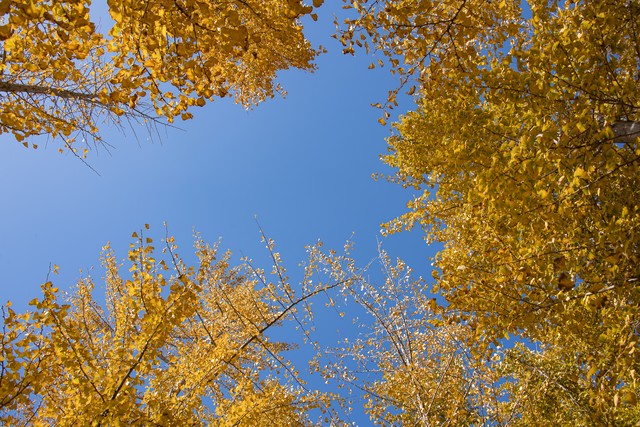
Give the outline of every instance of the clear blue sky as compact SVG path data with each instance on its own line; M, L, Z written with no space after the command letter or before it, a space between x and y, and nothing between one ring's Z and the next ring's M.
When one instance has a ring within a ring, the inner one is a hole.
M181 248L180 254L191 260L192 229L199 230L209 243L222 237L222 247L231 249L238 260L242 253L269 267L254 218L255 214L268 235L273 238L292 277L296 278L298 263L304 259L304 246L320 239L329 247L339 248L354 233L357 260L364 265L376 254L378 238L389 252L406 260L418 273L428 277L431 251L426 245L419 230L386 238L379 235L380 224L404 212L412 192L390 183L372 180L371 173L391 171L378 160L386 150L385 138L391 130L376 123L381 113L369 104L383 101L397 81L385 70L367 70L370 60L361 52L355 57L342 55L338 42L330 37L333 32L333 13L340 13L340 1L322 6L319 22L305 21L305 32L314 45L322 44L330 51L317 59L318 70L313 74L292 70L281 73L279 80L288 92L286 99L272 99L248 112L228 100L220 100L194 111L194 120L176 123L183 130L165 129L151 141L144 127L123 133L103 126L103 134L113 147L108 151L99 148L89 155L88 162L100 173L100 177L71 155L58 153L54 143L36 150L24 148L9 136L0 134L0 302L12 301L17 309L24 310L28 301L38 296L51 262L61 266L54 283L62 289L68 289L93 266L92 275L97 279L103 275L99 263L100 248L109 241L119 257L125 259L131 233L150 223L152 236L161 239L165 220ZM412 108L411 99L404 98L397 112Z

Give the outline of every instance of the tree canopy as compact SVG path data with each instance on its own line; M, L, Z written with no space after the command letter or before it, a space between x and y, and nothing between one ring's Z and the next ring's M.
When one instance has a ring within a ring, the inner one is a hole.
M401 87L414 85L417 107L394 124L395 134L389 138L389 154L382 159L397 170L390 180L423 192L408 204L409 212L385 225L387 234L420 225L428 242L444 242L444 249L436 256L433 289L445 298L450 316L473 330L472 344L484 351L514 336L539 344L541 352L522 357L543 375L559 381L556 405L566 405L573 419L582 419L583 425L627 423L627 409L621 409L620 396L628 396L635 406L640 358L638 352L640 256L639 150L640 122L640 4L636 1L450 1L361 1L348 5L359 15L346 20L340 38L348 52L357 44L384 53L393 72L399 75ZM546 399L522 400L523 423L554 419ZM391 93L387 105L393 108L397 91ZM517 382L529 388L533 383L522 377Z
M327 396L306 389L293 366L280 355L292 344L270 340L265 332L295 318L301 326L306 314L295 314L305 301L316 294L344 285L340 283L304 289L302 295L281 281L267 283L264 273L250 266L230 267L229 253L221 254L198 237L194 245L198 261L196 266L187 266L177 254L174 239L167 236L162 254L154 248L150 237L135 233L128 256L128 278L121 273L123 266L109 246L105 246L102 258L106 302L94 296L95 281L90 276L80 280L71 294L61 300L59 291L50 280L42 286L44 296L31 300L32 311L20 315L7 306L3 307L2 353L0 359L0 420L5 425L55 425L59 426L96 425L204 425L221 426L244 425L311 425L308 413L312 408L328 408Z
M0 48L2 55L0 65L0 133L10 132L20 142L33 135L59 136L63 148L71 149L77 136L99 140L99 123L108 120L118 124L122 118L149 122L164 117L170 122L175 118L190 119L192 106L201 106L217 97L233 96L237 102L249 107L284 90L274 82L277 71L289 68L311 70L317 52L304 37L299 19L314 10L298 0L209 2L156 0L144 2L121 0L108 0L111 28L103 28L92 20L89 0L56 0L16 2L4 0L0 3Z
M348 18L339 22L336 37L350 55L358 48L382 54L377 66L387 65L400 81L383 106L383 125L404 90L417 104L394 124L383 161L395 170L388 179L417 192L406 213L382 226L387 235L419 226L428 243L444 245L433 261L433 280L415 279L406 264L379 251L383 279L378 282L349 255L310 246L298 294L290 287L271 245L276 285L267 281L260 270L230 268L228 259L197 239L198 266L188 267L177 257L171 237L166 240L166 261L156 261L151 243L139 235L129 254L131 279L122 278L117 260L107 246L104 258L107 304L95 303L91 278L81 281L65 305L50 281L43 286L44 296L32 302L33 311L20 315L5 306L0 383L0 415L5 423L78 424L310 425L309 410L349 410L353 395L361 395L363 408L377 425L638 425L640 421L640 267L640 3L636 0L445 0L355 0L344 3ZM305 39L298 19L323 3L307 6L296 0L208 2L108 2L114 25L107 36L96 31L86 2L16 3L4 0L0 7L6 18L0 32L4 50L0 126L20 139L43 133L61 137L71 149L75 132L97 135L96 117L190 118L189 108L230 93L247 106L272 96L279 88L273 81L276 71L289 67L311 69L316 52ZM270 341L264 333L288 317L299 321L295 309L326 290L338 293L349 311L363 315L361 334L319 352L310 365L328 381L335 381L347 392L331 403L328 394L307 390L293 367L280 355L290 344ZM332 426L345 422L332 414Z

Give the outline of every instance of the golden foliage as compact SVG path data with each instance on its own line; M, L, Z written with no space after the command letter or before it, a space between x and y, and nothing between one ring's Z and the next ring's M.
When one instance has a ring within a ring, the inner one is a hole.
M322 271L336 284L353 283L341 291L373 319L367 335L336 350L323 374L364 391L367 411L378 424L469 425L632 425L639 422L640 322L640 147L640 5L637 0L616 1L356 0L347 4L358 16L347 19L339 38L348 54L357 46L381 51L418 107L397 122L385 161L397 170L391 179L421 193L408 204L409 212L385 225L388 234L419 225L429 241L445 243L435 260L435 285L411 279L406 265L380 256L386 280L380 288L372 285L351 259L311 248L304 282ZM269 341L263 333L288 315L297 304L329 287L309 287L296 299L282 279L280 289L227 265L229 261L198 240L199 267L189 269L174 255L172 240L167 241L172 268L153 259L153 248L141 239L130 251L131 279L122 279L113 253L105 251L107 310L94 301L92 280L81 281L68 304L60 304L52 283L43 285L44 297L33 302L35 312L19 315L5 306L0 391L3 421L11 425L29 420L37 424L231 424L306 423L305 410L325 404L322 395L309 395L268 373L285 366L290 381L298 376L278 355L287 345ZM216 3L154 0L145 4L116 0L108 2L114 23L108 37L98 34L89 19L87 3L58 1L18 3L2 0L0 11L6 18L0 30L3 47L0 124L20 140L37 133L68 136L77 131L96 134L95 112L116 115L139 111L139 100L148 100L158 116L190 118L189 108L230 93L247 106L273 95L275 71L291 66L308 69L315 53L302 36L298 18L313 11L296 0ZM398 90L390 92L387 107L395 107ZM443 300L432 299L429 291L436 291Z
M303 36L299 19L314 9L296 0L238 0L214 3L188 0L171 1L157 0L142 2L127 0L110 0L108 4L113 26L103 34L90 18L89 0L10 1L2 0L0 4L0 92L2 96L0 111L0 132L11 132L19 142L32 135L45 134L62 138L65 147L70 148L78 135L99 139L97 126L103 118L119 122L121 116L148 121L164 116L170 123L176 117L189 120L191 107L204 105L215 97L234 96L236 101L247 107L283 91L274 81L277 71L289 68L313 69L312 61L317 53Z
M322 253L317 247L311 254L319 265L328 266L334 275L351 277L351 285L343 290L350 312L358 318L359 335L344 339L342 346L326 350L317 357L314 364L326 378L336 380L349 390L344 396L361 396L365 410L376 425L489 425L499 418L500 389L492 386L501 378L498 371L484 358L474 354L469 342L472 331L469 326L445 321L442 308L428 290L429 286L424 280L412 278L412 270L400 259L394 263L382 249L377 260L382 274L381 285L371 281L369 266L360 269L350 257Z
M264 332L293 316L298 305L317 293L327 291L331 286L306 291L298 296L284 283L267 283L259 270L249 273L229 266L229 254L221 254L198 238L195 247L198 263L193 267L186 266L176 253L173 238L168 238L162 259L158 260L150 239L135 234L136 240L128 254L129 278L123 277L122 268L109 246L105 246L102 261L105 271L106 302L100 305L94 298L94 280L90 277L81 280L65 303L60 302L60 293L50 281L43 285L43 298L32 300L33 311L18 315L8 306L3 308L4 322L0 363L0 420L5 425L107 426L124 425L172 425L251 426L310 425L308 410L327 406L326 397L305 388L294 368L280 355L290 344L270 340Z
M446 298L449 312L474 330L473 344L483 351L511 336L524 338L540 346L542 354L528 358L541 365L536 368L548 374L571 371L576 379L571 393L552 392L558 412L566 404L574 408L557 417L531 394L526 420L547 424L579 413L582 425L623 424L640 418L637 407L640 321L640 233L640 149L637 142L640 135L640 4L636 1L581 1L388 0L362 0L350 5L359 15L345 22L340 38L348 51L355 45L381 50L403 86L414 84L417 108L395 124L396 134L389 139L390 154L383 159L397 170L391 180L423 192L408 204L409 212L384 226L389 234L420 224L429 242L444 242L444 249L436 256L436 289ZM562 367L552 357L570 360L570 367ZM517 387L534 387L520 375ZM387 106L394 106L396 92L391 92Z
M421 278L412 278L412 270L400 259L393 262L383 250L377 260L382 272L381 282L372 279L371 263L362 269L348 256L324 253L318 248L312 248L311 259L334 278L349 277L352 285L342 289L349 312L358 319L358 335L350 335L336 348L323 349L311 364L314 368L346 390L342 395L350 408L361 404L376 425L466 426L470 425L563 426L634 425L640 420L640 409L637 404L637 384L634 372L625 377L615 370L619 368L606 347L591 348L591 342L572 331L579 327L583 335L590 336L601 327L590 321L565 325L566 329L550 328L547 338L535 342L523 340L501 340L498 345L479 346L487 337L475 319L461 318L459 313L444 306L430 291L430 286ZM607 365L598 371L585 362L584 355L606 359ZM598 401L604 396L611 398L610 403Z

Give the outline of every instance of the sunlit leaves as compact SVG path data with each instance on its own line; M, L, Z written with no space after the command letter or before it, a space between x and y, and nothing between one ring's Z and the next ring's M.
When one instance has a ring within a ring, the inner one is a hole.
M389 233L419 225L430 242L444 242L445 248L436 256L437 278L435 286L448 301L448 310L478 329L476 344L481 349L515 336L541 344L543 354L534 358L538 370L552 376L573 368L580 379L575 393L551 392L567 419L583 410L583 424L624 423L639 416L633 404L622 405L622 389L638 394L637 373L640 367L637 345L640 301L638 285L640 207L639 156L640 88L638 81L640 35L638 2L456 1L363 0L348 5L359 14L342 25L340 39L347 48L364 40L364 47L381 50L392 70L401 76L401 84L416 84L417 109L402 117L389 141L390 153L383 159L397 170L392 180L421 191L408 205L409 212L384 226ZM550 416L542 402L529 408L531 420ZM551 347L555 356L573 360L573 367L552 366ZM527 377L522 370L519 385L527 388Z
M206 2L155 0L143 3L126 0L110 0L108 4L113 24L111 28L97 28L90 16L89 2L82 0L57 0L18 2L4 0L0 5L0 47L2 51L0 88L3 98L0 107L0 132L9 132L26 145L28 136L44 134L60 138L64 147L82 155L73 145L78 138L99 140L98 125L107 120L120 124L122 118L150 123L161 116L171 122L175 117L190 118L189 108L202 105L216 97L232 96L247 108L283 90L274 82L277 71L289 68L313 70L312 61L317 53L303 36L300 18L314 9L296 0L239 1L211 4Z
M113 61L119 69L114 78L125 88L125 95L141 89L149 94L154 108L160 114L173 117L183 113L189 106L217 96L234 95L237 101L247 106L262 101L279 90L273 82L276 71L290 67L310 69L315 52L304 38L298 19L313 9L297 1L274 0L265 2L245 1L211 4L206 2L174 1L155 1L142 4L134 2L113 0L109 2L111 16L116 22L110 33L109 49L115 53ZM174 94L165 83L169 84L178 91Z
M312 255L337 274L351 276L353 284L345 290L345 299L352 313L362 313L358 320L359 336L345 338L340 347L329 349L318 357L316 364L323 367L322 374L349 390L348 395L360 396L363 402L353 402L354 406L361 403L375 425L480 425L499 419L498 406L499 389L485 387L499 379L499 373L481 357L477 357L468 342L474 331L469 326L452 323L444 317L442 308L428 290L428 284L421 279L412 277L412 271L402 260L392 261L384 251L380 251L377 261L383 274L379 284L369 280L371 270L357 267L353 259L329 253L325 254L315 251Z
M258 271L229 267L229 254L222 254L197 238L195 246L198 264L188 267L177 254L173 238L167 237L162 255L153 247L151 239L138 232L127 259L128 272L107 245L101 258L105 271L106 303L101 305L94 298L94 283L91 277L79 281L73 293L65 298L50 282L43 285L43 297L31 301L32 311L18 316L8 305L3 308L2 352L0 360L0 420L7 425L226 425L264 426L269 425L309 425L309 409L327 405L323 395L304 389L295 370L280 354L290 345L270 340L266 332L294 314L296 306L312 296L330 288L306 289L306 293L297 295L291 288L285 295L278 290L284 287L268 284Z

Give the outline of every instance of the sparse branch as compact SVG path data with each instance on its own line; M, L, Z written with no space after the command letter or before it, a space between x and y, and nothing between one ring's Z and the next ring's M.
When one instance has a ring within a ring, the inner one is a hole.
M287 307L259 329L257 333L253 335L240 346L229 359L227 363L228 363L237 357L246 348L266 332L267 330L280 321L290 312L295 309L297 305L319 294L343 285L349 281L345 280L317 289L310 293L299 298L291 303Z

